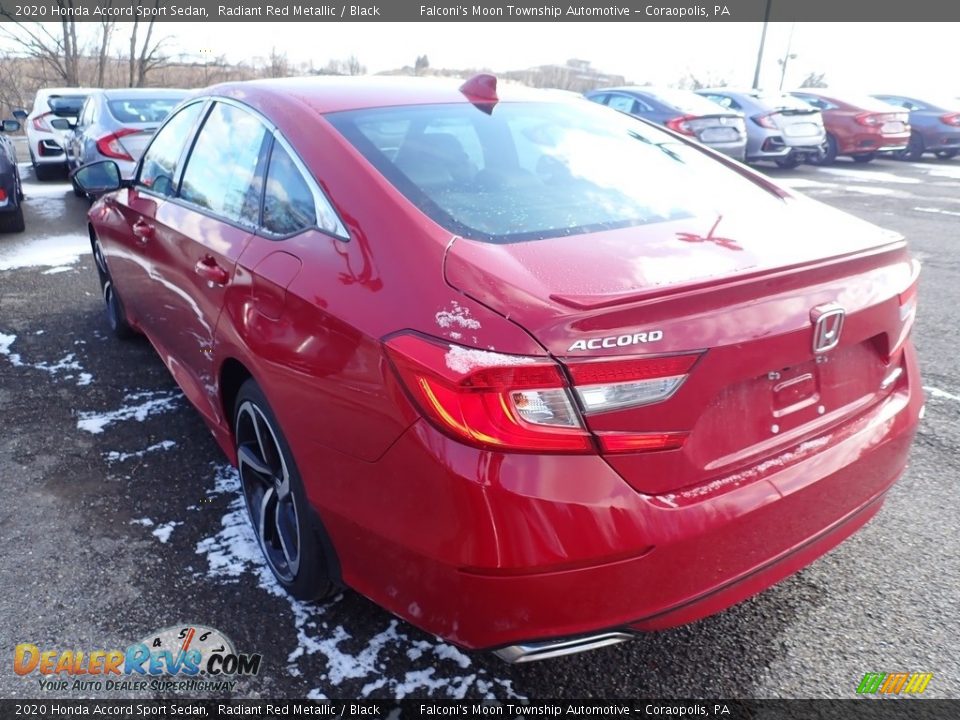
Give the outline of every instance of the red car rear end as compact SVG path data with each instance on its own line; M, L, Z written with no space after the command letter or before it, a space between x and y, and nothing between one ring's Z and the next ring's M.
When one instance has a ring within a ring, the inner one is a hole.
M824 149L823 162L830 163L838 156L850 156L855 162L868 162L878 154L891 153L905 149L910 141L909 113L869 96L837 95L829 91L806 89L790 93L821 110L827 132L827 143Z
M258 227L293 185L267 181L257 208L243 228L213 225L211 209L195 210L175 172L163 192L140 181L102 199L91 209L92 237L109 307L149 336L240 472L242 481L272 478L247 504L253 516L298 483L314 513L290 513L276 536L254 521L271 567L284 588L314 598L304 567L338 580L427 631L468 648L495 648L506 660L521 661L588 649L709 615L763 589L825 553L872 517L905 465L923 400L911 337L919 269L901 237L779 188L760 175L664 130L594 104L520 90L498 99L489 78L460 88L416 82L291 80L218 87L201 112L235 119L261 144L265 117L277 143L317 180L311 193L299 193L296 218L311 218L310 204L329 198L328 222L268 234ZM219 186L201 160L219 143L239 143L242 134L188 130L212 121L188 105L159 132L143 163L192 147L182 177ZM138 240L150 220L150 243Z

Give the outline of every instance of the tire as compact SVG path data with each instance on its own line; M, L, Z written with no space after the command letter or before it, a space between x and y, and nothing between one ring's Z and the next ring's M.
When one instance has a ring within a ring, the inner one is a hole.
M875 157L875 153L865 153L863 154L856 154L851 156L854 163L860 164L864 164L872 161Z
M957 156L960 151L951 149L952 150L945 150L937 151L934 155L939 159L944 160L948 160L952 159Z
M801 162L800 158L796 154L792 153L784 158L775 160L776 165L780 168L785 169L793 169L799 166Z
M34 173L37 180L42 182L54 180L63 176L63 168L59 165L38 164L34 163Z
M123 303L113 283L98 239L94 239L92 248L94 259L100 282L104 301L107 320L112 334L119 340L128 340L133 338L138 334L128 322Z
M19 233L25 231L25 224L22 205L17 207L13 212L4 212L0 213L0 233Z
M922 137L916 133L912 133L907 148L896 152L895 157L900 160L915 162L921 160L924 152L924 145Z
M71 178L71 182L74 196L78 198L86 198L87 196L85 192L80 188L75 179Z
M833 135L828 133L824 142L821 146L819 154L810 159L811 164L819 166L828 166L835 163L837 156L837 143L836 139Z
M254 380L250 379L242 385L236 399L233 421L234 437L241 488L248 514L265 559L279 584L292 596L303 601L313 601L331 597L339 586L332 578L338 573L336 559L322 526L312 512L290 449L264 394Z

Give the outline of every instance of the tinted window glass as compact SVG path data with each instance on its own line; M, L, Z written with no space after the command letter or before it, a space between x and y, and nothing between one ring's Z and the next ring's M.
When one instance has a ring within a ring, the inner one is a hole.
M316 225L316 216L313 196L310 189L293 160L280 143L276 143L273 149L269 166L263 212L263 226L269 231L278 235L288 235L312 226Z
M156 135L144 155L138 182L145 187L165 195L172 195L175 189L174 180L177 169L177 165L192 128L195 124L204 103L197 102L187 106L177 113Z
M627 113L633 112L634 105L634 101L632 98L622 95L611 95L608 101L608 106L616 110Z
M218 102L206 119L191 153L185 170L180 192L183 199L231 220L254 224L258 221L262 178L257 172L266 133L264 126L256 117L236 107Z
M119 123L161 123L180 100L176 98L135 98L133 99L126 99L108 100L107 105L110 113Z
M702 215L716 218L716 207L737 207L752 215L780 200L692 147L630 116L612 112L592 103L501 103L490 114L467 103L356 110L326 115L330 121L383 175L425 213L452 232L477 240L505 242L580 234ZM449 128L461 122L471 125L481 149L476 163L472 154L453 142L433 143L432 127Z

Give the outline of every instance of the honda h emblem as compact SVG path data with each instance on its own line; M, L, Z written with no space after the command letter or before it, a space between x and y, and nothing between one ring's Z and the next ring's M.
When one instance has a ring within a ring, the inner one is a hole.
M813 341L813 352L817 354L824 353L836 347L840 339L845 313L844 309L835 303L819 306L811 311L811 320L814 324Z

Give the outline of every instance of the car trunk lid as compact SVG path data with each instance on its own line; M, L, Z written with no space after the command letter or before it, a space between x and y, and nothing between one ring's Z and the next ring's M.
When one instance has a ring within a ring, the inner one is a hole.
M597 436L644 432L684 436L682 447L654 452L604 452L605 459L638 491L662 495L693 486L709 485L780 457L799 459L796 447L811 453L829 429L882 397L906 329L898 298L915 280L916 270L898 236L799 197L785 201L775 223L741 215L700 215L690 219L584 235L501 245L456 239L447 251L445 278L453 286L523 327L575 376L579 365L609 358L700 355L678 390L661 402L586 414L586 424ZM828 315L824 332L838 331L839 345L825 352L814 352L815 325L820 315ZM838 306L845 314L841 329L829 313Z

